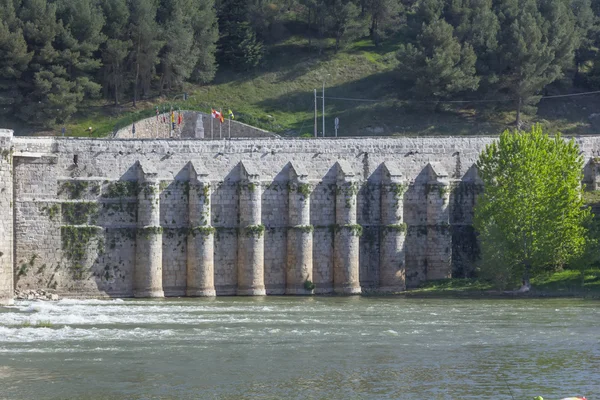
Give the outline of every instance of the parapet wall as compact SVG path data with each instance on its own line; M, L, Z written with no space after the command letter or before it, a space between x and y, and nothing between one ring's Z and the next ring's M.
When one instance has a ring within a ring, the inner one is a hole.
M226 119L222 124L211 116L212 115L194 111L175 111L173 117L175 121L174 130L170 113L162 113L157 116L144 119L126 127L120 129L114 134L114 138L121 139L165 139L169 138L180 139L218 139L241 138L274 138L279 136L273 133L233 120ZM179 123L179 115L181 112L181 123Z
M470 275L478 250L472 225L472 211L476 195L481 189L474 166L479 152L495 138L420 138L280 139L211 141L189 140L117 140L58 138L23 138L0 132L0 207L0 301L7 302L12 294L12 276L18 289L50 288L65 296L180 296L339 293L357 293L372 289L398 292L428 279ZM600 138L586 137L576 139L588 160L600 154ZM586 167L586 180L595 181L595 170Z

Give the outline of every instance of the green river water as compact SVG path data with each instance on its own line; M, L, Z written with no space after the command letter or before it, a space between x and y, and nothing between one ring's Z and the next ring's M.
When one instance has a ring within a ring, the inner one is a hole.
M547 400L583 394L590 400L600 399L600 302L569 299L485 300L357 297L286 297L142 300L62 300L58 302L18 301L14 307L0 308L0 399L530 399L539 394ZM51 328L23 327L24 322L35 323L49 320Z

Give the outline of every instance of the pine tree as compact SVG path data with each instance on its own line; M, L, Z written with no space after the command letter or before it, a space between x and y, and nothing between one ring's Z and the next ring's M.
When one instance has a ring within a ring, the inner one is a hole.
M27 68L33 54L28 51L26 42L20 25L20 21L17 18L12 0L0 0L0 112L0 116L10 116L17 112L16 106L22 102L22 94L19 82L23 73Z
M248 21L248 3L244 0L224 0L219 6L219 31L221 35L219 42L220 56L222 63L238 70L247 70L256 67L261 61L264 54L263 43L258 40L256 34Z
M497 37L499 29L499 23L498 18L494 12L492 6L492 0L450 0L444 12L444 19L454 27L454 34L461 43L469 43L473 48L477 57L476 69L479 76L486 81L495 79L490 74L490 70L489 66L493 61L493 57L498 45Z
M379 46L381 40L386 37L388 32L398 30L399 18L403 8L401 4L398 0L370 0L368 5L371 18L371 22L369 30L372 39L376 46Z
M453 27L442 19L436 19L422 26L422 31L418 36L415 44L402 45L397 54L399 62L398 72L400 80L405 82L417 96L427 97L432 96L439 99L446 98L461 92L477 89L479 80L475 72L476 57L472 47L468 44L461 45L457 38L453 36Z
M156 66L159 61L158 55L164 43L160 40L161 34L160 28L156 20L158 9L158 2L155 0L129 0L130 21L127 32L132 42L132 49L128 57L133 77L132 83L133 89L133 105L136 106L140 90L143 96L147 96L150 92L152 80L155 76L156 70Z
M103 28L103 32L107 39L101 48L102 65L101 80L104 91L104 98L113 97L115 106L119 104L120 97L123 93L126 80L126 59L132 48L132 42L127 34L127 28L130 15L126 0L105 0L101 3L106 22Z
M349 0L327 0L328 20L328 28L333 33L336 43L335 47L336 51L344 44L360 37L366 33L366 27L364 21L359 17L360 11L356 4Z
M56 41L56 47L60 52L60 58L67 71L70 80L75 82L77 90L81 91L86 97L95 97L99 94L101 86L93 80L101 65L101 61L97 54L99 47L107 39L101 32L105 22L101 9L95 0L58 0L57 4L57 17L63 24Z
M517 113L516 120L517 127L521 127L521 114L523 110L533 111L535 105L540 98L539 93L544 87L562 76L566 67L572 64L573 56L577 41L574 15L566 0L545 0L538 6L535 0L510 0L496 4L496 13L501 24L500 41L496 55L498 62L496 69L499 78L498 87L509 99L514 101Z
M45 0L25 0L20 7L17 14L23 25L23 32L29 51L34 53L26 71L22 74L21 81L23 97L19 107L18 117L25 122L49 127L58 122L64 122L77 110L77 106L83 99L83 92L70 78L60 51L55 48L57 39L64 29L62 25L56 18L56 5L49 3Z
M179 87L186 80L190 77L196 64L198 53L198 49L194 44L194 31L192 23L192 18L195 13L190 12L195 5L192 0L161 0L159 5L158 14L158 21L162 28L162 39L166 42L159 55L160 63L158 66L158 72L160 76L160 92L166 87L169 91L175 86Z
M191 77L192 81L200 83L209 83L214 77L217 69L216 58L217 41L219 37L219 33L214 0L195 0L196 7L194 10L195 13L192 19L194 34L194 47L197 52L197 59Z

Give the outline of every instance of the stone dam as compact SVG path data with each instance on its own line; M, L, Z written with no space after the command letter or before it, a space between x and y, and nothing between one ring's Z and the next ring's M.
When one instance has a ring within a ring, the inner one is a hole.
M184 140L98 139L14 137L12 131L0 129L0 304L11 303L15 289L47 289L66 297L135 297L296 294L355 294L368 291L397 292L429 280L472 275L479 247L472 225L473 205L482 188L474 165L480 152L494 137L287 139ZM576 137L586 161L585 182L597 190L599 178L594 160L600 155L600 137Z

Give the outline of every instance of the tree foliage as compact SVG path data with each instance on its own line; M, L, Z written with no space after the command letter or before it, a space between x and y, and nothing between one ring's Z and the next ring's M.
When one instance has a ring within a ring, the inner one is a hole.
M487 146L480 156L477 165L484 187L484 193L478 198L475 210L475 227L479 231L482 251L481 268L484 275L490 276L503 286L510 284L521 277L527 281L530 274L561 267L580 256L585 249L587 232L585 226L590 217L590 210L583 205L582 184L583 159L573 139L567 141L559 135L552 138L543 133L540 126L534 126L530 132L514 131L505 131L497 141Z
M600 88L600 3L596 0L273 0L268 2L241 0L0 0L0 116L39 126L62 124L88 100L101 96L115 104L133 101L173 91L181 92L187 82L208 83L214 78L218 67L246 72L265 64L265 56L273 50L304 46L317 57L351 46L355 41L370 39L375 47L397 49L397 79L389 80L402 82L399 93L411 93L418 98L468 100L473 98L498 101L495 105L498 109L516 111L518 125L523 113L532 113L542 93L553 82L570 76L576 84L592 89Z

